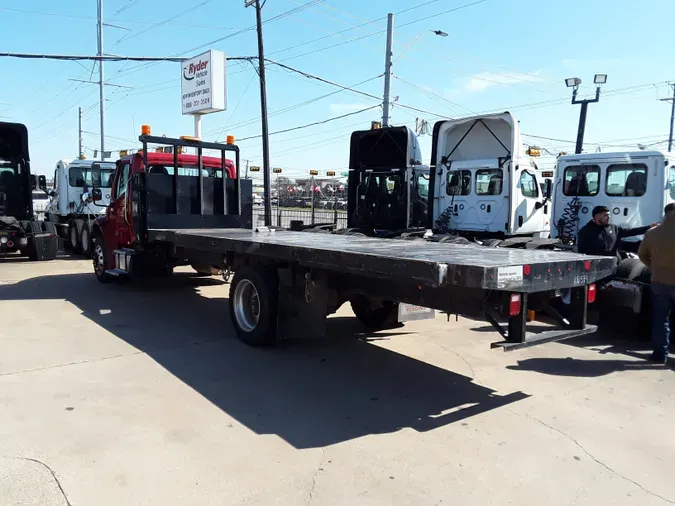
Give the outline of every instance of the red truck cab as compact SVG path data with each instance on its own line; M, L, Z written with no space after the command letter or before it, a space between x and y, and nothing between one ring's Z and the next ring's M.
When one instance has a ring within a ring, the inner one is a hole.
M235 164L224 156L224 150L222 157L202 156L201 142L197 139L181 138L190 140L185 143L189 146L194 146L199 155L169 152L147 152L141 151L123 157L117 161L112 183L110 203L104 215L96 219L92 228L94 267L97 275L103 275L110 267L115 266L114 251L127 248L137 248L143 238L139 236L139 225L138 216L148 211L139 208L139 201L136 197L140 187L146 187L139 181L158 181L163 184L153 186L146 198L153 199L154 208L161 207L166 200L166 213L180 214L180 202L194 214L195 210L194 202L197 201L197 214L213 214L216 206L223 206L222 187L227 185L226 180L234 180L238 177ZM206 192L212 199L210 208L205 210L203 196ZM217 196L220 190L220 204L214 203L213 194ZM223 161L225 166L225 184L223 180ZM180 152L180 148L174 145L174 151ZM202 173L200 178L199 167L201 162ZM202 200L201 210L198 197Z

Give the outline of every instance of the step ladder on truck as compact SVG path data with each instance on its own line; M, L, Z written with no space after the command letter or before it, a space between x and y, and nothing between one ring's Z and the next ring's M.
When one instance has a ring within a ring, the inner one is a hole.
M508 350L593 332L595 328L586 323L587 304L594 299L594 282L607 275L612 265L611 259L540 251L491 249L476 245L433 244L423 241L404 241L354 235L310 233L252 226L252 182L240 179L240 154L231 136L227 144L209 143L193 138L176 139L153 136L146 125L140 138L142 152L116 162L110 206L94 223L94 271L98 280L105 283L120 277L166 275L177 265L202 264L223 270L230 282L229 310L236 334L250 345L269 345L283 339L324 337L327 328L327 316L349 301L357 318L368 327L377 329L395 325L406 317L400 310L402 303L458 314L479 314L498 330L504 339L495 345ZM537 334L532 333L527 322L528 310L543 305L558 288L572 290L571 313L560 316L560 327ZM173 161L153 171L149 147L153 144L174 146ZM196 152L189 160L178 154L178 147ZM234 158L233 171L221 170L228 167L226 155ZM220 165L206 170L215 158Z

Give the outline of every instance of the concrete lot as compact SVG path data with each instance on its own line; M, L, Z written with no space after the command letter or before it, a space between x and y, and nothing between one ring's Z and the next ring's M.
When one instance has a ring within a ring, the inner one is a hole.
M489 349L496 336L482 323L466 320L415 322L397 331L365 336L346 307L332 321L331 340L291 344L265 350L248 348L234 337L227 318L227 287L215 278L195 278L186 269L171 279L132 285L99 285L88 261L66 260L37 264L10 259L0 260L0 505L342 505L650 505L675 504L675 375L672 369L644 364L640 344L607 337L557 343L509 353Z

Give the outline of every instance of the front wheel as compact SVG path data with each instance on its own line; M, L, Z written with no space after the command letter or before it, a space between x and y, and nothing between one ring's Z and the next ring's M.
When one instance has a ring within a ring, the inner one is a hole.
M108 261L104 242L101 235L95 235L93 243L93 248L92 252L94 272L98 281L102 283L106 283L112 280L110 275L105 272L108 270Z
M275 270L263 267L244 267L236 271L230 285L229 302L230 316L238 337L247 344L254 346L273 345L276 341L278 297L278 278Z

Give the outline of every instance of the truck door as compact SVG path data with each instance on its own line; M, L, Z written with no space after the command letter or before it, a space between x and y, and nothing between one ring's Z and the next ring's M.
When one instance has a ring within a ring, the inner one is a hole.
M601 170L599 165L592 164L584 165L563 165L559 167L557 179L554 190L554 208L552 228L555 232L555 236L566 240L571 240L576 238L578 230L586 224L592 217L593 206L605 204L604 196L600 196Z
M540 237L548 237L550 228L550 221L549 217L551 202L544 203L544 198L540 182L535 167L526 165L523 169L515 171L514 186L512 193L512 206L511 235L524 235Z
M108 225L106 228L105 241L109 256L113 249L130 245L133 234L130 216L131 216L131 202L129 198L130 171L130 161L119 161L114 179L111 198L111 202L108 208Z

